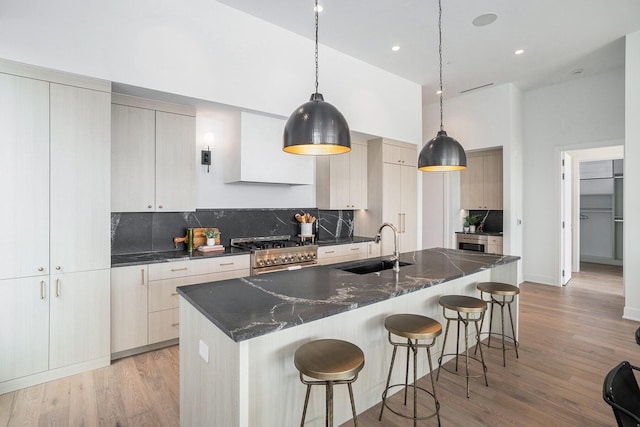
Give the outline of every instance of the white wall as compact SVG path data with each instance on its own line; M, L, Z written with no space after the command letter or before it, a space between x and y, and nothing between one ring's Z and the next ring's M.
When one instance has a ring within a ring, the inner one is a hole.
M523 148L524 168L523 268L525 280L556 285L561 284L560 239L560 154L561 150L571 150L609 144L624 137L624 70L619 69L597 75L580 78L564 83L524 92L524 144Z
M637 166L640 162L640 78L640 31L627 36L626 40L625 119L625 156L624 213L629 218L633 218L634 213L640 211L640 193L638 189L640 185L640 170ZM633 221L625 221L624 226L624 255L625 259L624 268L625 302L624 317L640 321L640 265L637 261L640 257L640 249L634 244L640 234L640 224Z
M522 218L522 96L520 90L510 83L456 97L444 102L444 128L450 136L458 140L466 151L498 147L503 146L504 213L503 211L505 237L504 248L505 254L522 255L522 227L516 225L518 219ZM455 247L455 231L462 231L462 216L460 208L460 172L423 173L423 247L442 246ZM439 102L423 107L424 138L425 142L434 137L439 129Z
M46 2L31 0L7 0L2 2L0 18L0 58L21 62L236 107L246 110L271 114L286 118L299 106L308 100L314 89L314 47L312 41L214 1L206 0L188 0L177 2L112 0L100 3L65 0ZM421 86L321 45L319 91L347 117L351 130L419 144L421 136ZM214 167L210 175L200 169L197 175L198 207L278 207L315 206L315 186L292 187L251 184L222 184L220 170L224 163L220 148L212 151ZM197 139L204 137L201 131L213 126L226 134L221 144L234 143L237 139L225 124L224 113L214 112L199 113ZM201 142L197 142L198 166Z
M313 41L216 2L207 0L163 1L153 2L118 0L100 3L69 0L46 2L31 0L3 0L0 30L0 57L26 63L226 104L287 117L300 105L307 101L314 88L314 64ZM320 92L344 114L353 130L418 143L421 136L421 86L321 45L320 50Z

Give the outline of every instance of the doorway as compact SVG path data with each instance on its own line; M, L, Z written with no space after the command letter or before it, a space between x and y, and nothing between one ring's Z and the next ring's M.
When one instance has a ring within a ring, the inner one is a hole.
M564 178L561 182L561 258L560 262L561 274L561 284L566 285L571 279L572 273L581 271L580 262L585 260L590 262L622 265L622 229L623 225L621 196L622 180L615 182L622 177L621 170L614 171L614 160L624 158L624 145L567 150L561 151L562 172ZM585 172L589 167L600 166L596 163L587 166L587 162L602 162L603 166L610 165L610 177L605 177L607 172L597 171L590 174ZM605 240L608 235L612 242L610 247L599 248L594 246ZM583 170L582 178L595 177L591 182L581 180L581 165ZM619 196L616 204L616 191ZM582 194L587 187L586 195ZM587 225L586 220L591 220Z

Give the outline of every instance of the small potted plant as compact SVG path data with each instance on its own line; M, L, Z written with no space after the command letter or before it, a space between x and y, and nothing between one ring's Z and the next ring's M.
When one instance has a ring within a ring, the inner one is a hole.
M207 238L207 246L213 246L216 244L216 240L218 237L218 231L210 228L211 229L207 229L202 232L202 235Z
M468 215L468 216L464 218L464 229L465 233L468 232L475 233L476 229L476 226L480 219L480 216L472 215Z

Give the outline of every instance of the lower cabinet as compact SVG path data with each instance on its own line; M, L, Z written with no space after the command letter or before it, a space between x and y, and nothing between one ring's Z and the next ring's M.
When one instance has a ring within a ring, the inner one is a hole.
M109 361L109 269L34 277L0 280L0 322L4 325L0 340L0 394L30 385L74 373L72 365L95 364L104 365L103 360ZM30 374L52 374L46 377L29 378ZM56 375L55 370L63 373Z
M192 260L113 268L111 272L111 347L112 359L120 356L116 353L125 352L129 354L144 351L146 346L176 339L179 335L179 313L178 309L179 299L176 287L247 276L250 274L249 255L238 255L197 260Z
M487 252L489 253L498 254L502 254L503 252L503 237L499 236L489 236L488 239L488 243Z
M363 243L358 243L338 245L324 246L318 248L318 264L323 265L339 263L363 259L380 256L380 245L373 242L361 242Z

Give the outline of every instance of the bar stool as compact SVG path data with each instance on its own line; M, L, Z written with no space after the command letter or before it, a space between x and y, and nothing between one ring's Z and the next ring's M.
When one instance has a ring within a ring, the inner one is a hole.
M393 346L392 357L385 389L382 395L382 405L379 420L380 422L385 407L397 415L414 420L414 426L418 425L416 420L423 420L437 416L439 426L440 424L439 410L440 406L436 396L435 384L432 373L432 366L430 349L435 343L436 339L442 332L442 324L431 318L413 314L399 314L388 316L385 320L385 327L388 331L388 340ZM389 390L395 387L405 387L404 403L406 407L407 401L409 362L410 350L413 354L413 416L404 414L391 408L386 400ZM432 385L432 392L417 386L417 353L419 348L426 348L429 365L429 373ZM407 356L404 384L389 385L398 347L407 347ZM422 390L434 398L435 412L427 416L417 417L417 390ZM392 334L407 339L406 343L392 341ZM417 340L430 340L430 342L419 344Z
M518 287L504 283L496 282L482 282L477 285L477 289L480 290L480 298L484 300L484 293L490 294L490 301L489 314L490 320L488 332L481 332L481 334L487 334L488 338L487 347L492 348L497 348L491 346L491 339L492 335L501 337L502 342L503 366L506 367L506 354L505 339L510 340L513 344L516 356L519 359L518 351L519 343L515 337L515 331L511 308L511 304L520 291ZM492 327L494 303L500 305L501 321L501 333L493 332ZM508 308L510 324L511 324L511 336L505 334L505 327L504 310L505 304ZM482 330L484 318L480 325L480 330Z
M333 426L333 385L342 384L347 384L349 392L354 423L357 427L357 419L351 383L356 380L360 371L364 366L364 354L358 346L345 341L333 339L322 339L306 343L297 349L294 356L294 363L300 374L300 379L303 384L307 385L307 389L302 417L301 426L304 425L309 398L312 385L326 385L326 426ZM317 380L305 380L304 375Z
M462 295L449 295L440 297L439 303L443 308L443 316L447 321L441 355L438 360L438 370L436 381L438 381L441 367L443 368L442 363L444 356L455 355L455 373L444 366L445 371L458 375L458 358L460 354L459 344L460 336L460 323L464 324L465 340L465 347L464 351L465 361L465 371L467 395L469 399L469 378L474 377L478 377L481 375L470 375L469 370L469 359L475 360L481 363L486 386L488 386L488 382L486 373L487 369L483 356L482 349L480 346L480 360L468 354L469 347L468 338L468 327L469 323L474 323L476 331L476 339L478 344L480 341L480 330L477 325L484 317L487 306L486 302L481 299ZM445 353L446 344L450 323L452 320L457 322L456 353ZM447 317L447 309L456 312L456 317Z

